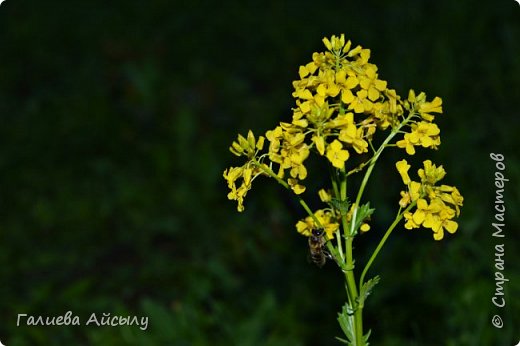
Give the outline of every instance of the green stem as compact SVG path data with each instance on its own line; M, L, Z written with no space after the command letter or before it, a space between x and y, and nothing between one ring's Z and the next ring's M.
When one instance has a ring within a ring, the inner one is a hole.
M337 194L336 197L340 202L343 206L347 200L347 177L344 169L339 171L340 175L340 180L339 197ZM345 238L345 253L347 268L349 268L350 264L353 264L352 256L352 252L349 248L347 242L347 238ZM345 210L340 210L342 226L343 230L345 230L347 226L347 216ZM338 247L342 247L341 235L338 238Z
M346 266L347 270L345 274L352 308L354 308L354 339L355 346L364 346L362 313L363 311L363 306L357 306L358 296L358 291L353 271L354 266L353 253L353 240L357 215L357 210L365 187L377 160L386 145L392 138L395 134L391 133L376 153L372 159L369 167L366 172L356 198L353 213L350 224L351 226L349 231L348 228L348 224L346 219L346 215L342 215L342 221L345 238L346 252ZM341 200L346 199L346 189L345 192L341 188ZM346 184L346 173L342 177Z
M397 133L396 131L392 131L390 134L381 145L376 152L372 158L369 166L363 178L360 188L356 197L353 213L351 221L351 227L350 232L352 235L355 231L354 227L355 227L357 215L357 209L358 211L360 201L367 183L369 179L377 161L379 157L387 145Z
M355 321L356 344L356 346L363 346L365 345L365 341L363 335L363 327L362 310L364 310L360 307L358 307L355 311L354 319Z
M350 307L355 310L353 319L355 344L357 346L364 346L362 319L362 310L357 309L356 305L358 300L358 291L353 270L354 269L353 246L353 236L347 232L348 228L347 216L345 211L341 209L341 219L343 232L345 236L345 266L342 268L345 274L348 299ZM336 196L342 204L347 200L347 175L345 170L340 170L340 183L339 196ZM337 242L341 245L341 240Z
M359 284L361 288L364 283L364 279L370 267L393 230L402 219L405 213L412 209L416 205L416 201L414 201L402 212L397 215L393 222L387 230L374 251L371 256L369 260L365 266L360 277Z
M383 151L402 127L406 125L413 115L412 111L408 117L393 130L380 146L370 161L369 166L364 176L356 198L351 220L350 225L350 230L347 229L346 216L343 225L344 233L346 240L346 265L347 271L346 273L347 285L350 295L352 307L355 309L354 313L355 341L354 339L355 346L365 346L363 334L363 322L362 318L363 306L356 306L358 299L358 290L356 285L353 271L354 265L352 250L353 237L355 234L355 227L357 223L357 213L361 199L368 181L376 163ZM382 241L379 246L362 273L359 288L361 289L365 275L380 249L390 234L402 217L400 213L400 217L396 219ZM346 173L342 177L346 185Z
M353 233L356 222L357 212L364 190L369 179L373 169L379 157L388 144L399 131L403 127L411 120L414 115L413 111L410 111L409 115L395 128L391 132L385 140L380 146L370 161L370 164L364 176L359 190L355 202L355 204L351 222L351 227L350 232Z
M338 177L336 169L329 165L330 174L332 183L333 191L334 195L337 200L341 200L340 190L339 191L338 186L337 177ZM338 252L339 252L342 265L339 267L343 268L345 264L345 254L343 251L341 236L341 227L338 227L338 229L336 232L336 240L338 248ZM343 188L343 187L340 183L340 189L344 189Z
M337 181L337 175L335 169L333 168L329 165L330 174L332 183L333 191L335 197L338 198L339 198L339 193Z

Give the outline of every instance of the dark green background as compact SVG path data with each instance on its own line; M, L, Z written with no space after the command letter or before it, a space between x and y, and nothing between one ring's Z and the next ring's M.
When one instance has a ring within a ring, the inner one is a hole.
M439 243L432 240L431 231L396 230L371 272L383 278L366 305L366 328L373 328L372 345L512 345L520 339L518 211L520 84L520 6L513 1L316 1L266 2L256 5L239 2L117 1L42 1L6 0L0 7L0 338L8 346L29 345L335 345L334 336L341 336L335 317L345 299L340 272L330 263L320 271L306 261L306 239L295 232L294 223L304 215L288 194L271 181L259 179L246 199L246 211L238 215L235 203L226 199L227 189L221 176L224 168L239 162L226 150L237 133L252 129L259 134L290 118L293 105L291 81L298 78L298 66L309 62L313 51L322 50L321 37L343 33L356 44L369 48L383 78L404 97L410 87L444 99L444 115L438 117L443 143L438 152L420 150L416 156L442 163L448 172L445 183L459 186L465 200L458 232ZM355 252L360 264L377 243L395 210L401 183L392 164L398 156L391 156L375 172L368 195L376 211L372 230L356 243ZM85 323L90 313L147 316L151 320L147 331L132 327L58 326L16 326L17 313L58 317L70 310ZM503 153L506 158L506 239L491 237L494 209L493 164L489 152ZM507 307L498 310L491 302L494 290L494 244L505 243ZM500 331L490 324L494 313L501 313L506 325ZM318 171L308 181L321 182Z

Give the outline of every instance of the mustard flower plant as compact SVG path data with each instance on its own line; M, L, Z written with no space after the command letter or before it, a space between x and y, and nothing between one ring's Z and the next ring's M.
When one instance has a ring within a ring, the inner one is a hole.
M379 76L377 66L369 62L371 50L354 45L342 35L323 39L326 51L313 53L311 61L299 67L299 79L293 82L295 105L292 109L292 119L281 123L261 136L255 136L250 130L245 137L240 134L229 150L235 155L244 158L243 166L226 168L223 175L230 190L228 198L236 201L238 211L244 211L244 199L254 180L260 176L272 178L293 194L308 215L296 223L297 232L308 238L312 258L323 264L326 258L332 259L344 274L348 300L337 317L345 337L337 338L346 345L366 346L370 332L364 333L362 314L365 300L379 280L378 276L365 280L367 272L391 233L404 218L404 229L431 229L435 240L442 240L446 233L455 233L458 227L456 220L464 199L456 187L438 184L446 175L444 168L425 159L415 181L407 174L411 166L404 158L396 163L397 173L405 187L396 200L396 215L394 220L382 234L381 240L364 266L354 261L353 244L355 237L370 230L370 221L374 211L364 199L364 190L378 160L386 148L403 149L403 155L413 155L424 148L437 150L440 145L440 129L434 121L436 116L442 114L442 100L438 97L429 100L424 92L409 91L404 99ZM305 184L308 174L305 163L311 154L323 157L331 166L331 185L317 192L325 206L313 211L303 197L307 192ZM352 182L357 190L351 197L347 196L347 182Z

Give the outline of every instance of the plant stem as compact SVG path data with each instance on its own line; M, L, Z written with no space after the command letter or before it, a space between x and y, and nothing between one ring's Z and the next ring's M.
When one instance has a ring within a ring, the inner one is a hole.
M406 118L395 128L392 131L378 149L371 160L372 161L364 177L356 199L355 209L354 210L352 220L352 225L353 224L357 215L357 208L359 207L359 203L365 187L377 160L385 148L394 136L413 118L414 114L413 109ZM407 207L405 211L397 215L396 218L383 237L365 267L361 275L359 283L360 290L364 282L365 275L378 253L395 227L399 222L406 211L410 210L417 202L413 202ZM351 231L353 231L353 225Z
M413 115L412 111L408 117L395 128L382 143L370 161L369 166L364 176L356 198L350 223L350 229L347 229L346 215L342 220L346 247L346 280L351 306L354 310L354 346L365 346L365 341L363 335L363 322L362 318L363 306L358 304L358 287L356 284L353 271L354 267L354 263L352 251L353 238L357 230L355 228L357 224L357 213L364 190L376 163L381 154L388 144L404 125L406 125ZM367 265L363 271L359 283L359 290L361 290L366 273L381 248L393 229L402 218L402 214L399 214L392 224L380 243ZM340 188L341 200L346 200L346 180L347 174L343 174ZM343 182L345 185L345 191L343 188Z
M391 132L388 136L380 146L370 161L370 164L364 176L359 190L356 198L351 224L351 234L355 231L354 229L356 221L357 214L357 210L359 206L360 201L369 178L376 163L379 157L388 144L399 131L403 127L409 122L414 115L413 111L410 111L409 115L395 128Z
M388 238L393 230L402 219L405 213L407 212L416 205L417 201L414 201L402 212L397 215L393 222L389 227L380 241L366 265L360 277L359 286L361 288L364 283L364 279L367 272L375 259Z
M390 141L393 136L393 132L383 143L372 159L363 180L357 195L350 224L350 229L349 231L345 214L342 218L346 247L346 260L347 272L345 273L352 307L354 310L354 346L364 346L365 344L363 336L363 322L362 318L363 306L357 306L358 298L358 290L354 276L353 269L354 269L353 250L353 238L355 234L355 229L357 215L357 211L364 189L379 156L383 150L386 144ZM341 190L342 197L346 199L346 191ZM345 181L346 179L346 174L342 176ZM358 288L361 289L361 284Z
M353 321L354 329L355 346L364 346L362 319L362 311L356 308L356 306L358 299L358 291L353 270L354 269L353 248L353 235L349 234L348 229L347 215L346 211L342 210L341 218L343 231L345 239L345 266L342 268L344 272L346 280L346 285L349 303L351 308L355 309ZM339 196L335 196L343 203L347 200L347 175L345 170L340 170L340 183ZM341 244L340 240L337 244Z

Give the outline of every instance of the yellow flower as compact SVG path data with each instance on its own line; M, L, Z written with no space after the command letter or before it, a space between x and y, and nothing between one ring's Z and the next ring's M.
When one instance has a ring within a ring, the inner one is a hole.
M342 70L336 72L336 82L339 87L341 91L341 101L346 104L350 104L355 98L351 90L356 87L359 83L359 81L355 74L351 74L344 68L340 69ZM348 76L347 78L347 74L349 74Z
M412 201L418 200L420 197L421 193L421 189L422 185L420 183L413 181L409 184L409 191L411 198Z
M412 107L417 110L423 119L429 122L434 121L434 115L429 113L442 113L442 98L436 97L430 102L426 102L426 95L423 91L418 95L415 94L414 90L410 90L407 101L404 106L408 109Z
M425 219L427 214L428 214L428 204L426 200L424 199L419 199L417 202L417 208L412 217L415 224L420 225L422 224Z
M453 233L457 231L458 226L457 222L451 220L455 215L454 211L443 203L440 199L437 199L432 201L429 208L429 212L423 224L424 227L432 229L434 233L434 240L441 240L444 235L444 230L448 231L449 233Z
M228 188L232 188L236 180L243 176L243 167L229 167L231 168L225 170L223 174L224 179L226 179L228 183Z
M402 191L400 192L401 198L399 204L401 208L405 208L411 202L411 198L409 193L404 191Z
M348 123L347 127L340 131L339 139L343 142L351 144L355 151L359 154L363 153L368 151L368 144L363 138L363 128L357 128L353 122L353 118L352 117L352 121ZM353 117L353 113L347 113L349 114Z
M336 83L342 87L342 89L346 89L349 90L355 88L359 83L359 81L356 75L352 73L345 68L341 68L340 70L335 73L335 75Z
M307 176L307 170L305 166L303 164L299 163L293 163L291 168L290 173L291 177L300 179L302 180L306 178Z
M315 101L315 105L312 106L310 113L306 114L306 117L311 124L315 127L322 127L325 122L327 122L332 115L336 109L329 107L328 102L321 101L323 98L320 99L318 94L314 97ZM299 113L293 114L293 124L297 116L299 116Z
M418 174L422 182L427 184L432 185L444 178L446 172L442 166L437 167L436 165L433 165L431 160L425 160L423 163L425 169L419 169Z
M387 84L387 82L382 80L377 79L377 75L375 65L374 67L370 66L365 71L366 76L361 77L360 82L360 87L368 91L368 96L369 100L374 101L378 99L380 95L380 91L385 91Z
M296 227L297 231L301 234L305 236L312 236L312 230L320 228L319 226L323 227L327 240L333 239L335 232L339 229L339 224L335 220L333 215L330 211L322 210L317 210L314 214L315 218L319 221L319 225L316 224L313 217L308 216L304 219L297 222Z
M320 189L318 193L321 201L326 203L331 201L331 194L325 190L324 189Z
M401 196L401 198L399 202L399 205L404 208L405 207L410 204L410 202L418 200L421 196L421 190L422 186L419 182L411 181L408 185L408 190L407 192L403 191L400 192Z
M281 141L283 138L283 131L281 127L277 126L274 130L270 130L266 132L266 138L270 141L269 150L269 156L270 160L274 162L281 163L281 159L280 155L278 155L281 145Z
M352 49L353 50L348 51L347 56L349 57L353 57L360 54L363 50L361 46L359 45ZM369 53L369 50L368 51Z
M307 89L303 89L297 88L293 93L292 95L293 97L302 99L307 100L312 100L313 98L312 92L311 91Z
M403 109L401 104L401 98L396 92L394 89L386 89L384 93L387 98L388 98L389 110L390 113L396 115L400 115L403 113Z
M395 115L391 114L390 109L390 103L387 101L383 102L377 102L373 104L372 113L374 115L375 121L378 127L383 130L387 129L389 126L395 122Z
M335 118L330 120L326 125L326 128L335 129L339 128L343 128L347 126L352 123L353 123L353 114L354 113L350 112L348 113L339 115Z
M329 96L333 97L337 96L340 92L341 90L339 86L335 84L334 78L335 72L331 70L329 70L324 73L323 73L321 77L322 83L318 86L316 90L317 94L323 97L325 97Z
M334 223L335 219L333 218L333 214L329 211L322 210L318 210L315 214L318 220L324 229L326 236L327 240L333 239L334 235L334 233L338 230L339 226L339 224L335 222Z
M410 133L406 133L403 139L397 142L396 143L397 147L401 148L405 148L407 154L412 155L416 154L415 153L415 149L413 144L410 140Z
M300 66L299 71L299 75L301 79L302 79L308 75L311 74L311 75L315 72L318 67L314 62L310 62L304 66Z
M278 175L280 177L284 177L284 170L290 169L291 178L297 178L301 180L305 179L307 175L307 170L303 163L306 160L310 153L309 147L305 142L305 135L300 127L290 123L280 123L280 126L266 133L267 139L271 142L269 148L269 159L273 162L280 164Z
M330 40L327 38L323 38L323 42L328 50L332 52L339 53L341 52L345 45L345 39L344 34L340 34L342 35L340 37L336 37L335 35L332 36Z
M250 168L246 165L242 167L231 167L225 170L223 174L224 179L226 179L229 187L231 191L227 195L228 199L232 200L236 200L238 203L237 210L241 213L244 209L243 202L244 198L247 193L251 188L251 183L253 174L257 175L261 173L259 173ZM236 185L236 181L242 177L242 183L237 189Z
M231 147L229 149L234 155L238 156L245 155L251 158L256 154L256 149L261 150L263 146L264 141L264 137L260 136L257 142L252 131L250 129L248 132L247 139L242 136L243 135L238 135L238 140L233 142Z
M317 150L318 150L319 154L323 156L325 153L325 140L323 136L315 135L314 135L312 139L315 145Z
M415 104L416 100L416 98L415 91L412 89L410 89L408 95L407 101L412 104Z
M245 166L243 170L243 179L244 185L249 186L251 185L253 174L253 169L250 167Z
M342 145L340 141L336 140L335 140L328 146L326 155L327 157L334 167L341 169L343 169L345 161L349 158L349 152L346 150L342 150L343 145Z
M405 148L407 153L412 156L415 152L414 146L430 147L436 149L439 144L440 146L440 139L439 135L440 131L437 125L432 123L425 122L422 122L411 125L411 132L404 135L404 139L397 142L396 145L400 148Z
M417 109L419 113L424 120L431 121L434 119L434 115L430 114L431 113L442 113L442 100L440 97L436 97L430 102L425 102L420 104Z
M460 206L464 205L463 204L463 197L460 193L456 187L454 187L452 192L451 194L452 200L453 198L454 203L451 203L455 206L456 210L456 216L458 217L460 213L459 205Z
M288 183L292 190L298 195L302 193L306 190L305 186L298 184L298 180L289 178L288 181Z
M427 147L431 147L436 148L440 143L440 139L439 137L440 131L437 125L432 123L425 122L421 122L411 127L412 129L409 139L412 144L417 145L421 145L426 148Z
M396 163L396 167L399 173L400 174L404 184L407 185L411 182L411 180L408 174L408 171L411 166L407 163L407 161L403 159L404 160L399 161Z
M413 214L410 212L405 212L404 215L404 217L406 221L405 225L404 225L406 229L411 229L418 228L421 226L417 224L416 224L413 219Z
M297 232L303 235L308 237L312 235L312 230L314 226L314 222L313 221L310 217L303 220L299 220L296 225Z
M308 122L307 119L297 119L292 121L292 125L294 125L303 129L304 129L308 126Z
M366 111L370 111L372 108L372 103L371 101L367 99L368 93L366 90L362 89L362 90L356 92L356 95L350 103L348 109L351 110L353 109L355 113L362 113Z

